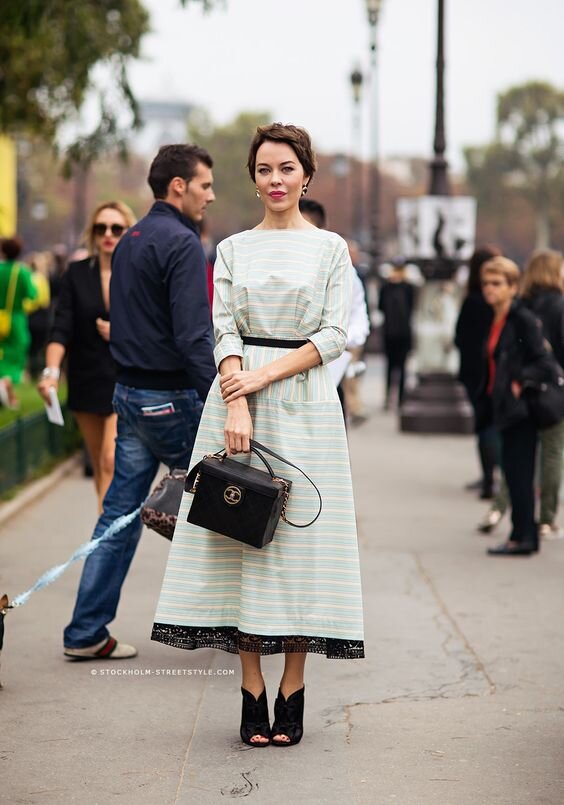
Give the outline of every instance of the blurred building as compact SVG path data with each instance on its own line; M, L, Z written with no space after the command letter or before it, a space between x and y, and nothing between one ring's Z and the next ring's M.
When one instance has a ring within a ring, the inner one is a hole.
M189 120L194 108L192 104L179 101L167 101L145 100L140 102L140 110L142 121L142 128L132 136L131 145L132 150L137 153L150 156L154 155L160 146L167 144L187 142L187 128Z
M6 136L0 136L0 237L10 237L15 234L17 226L17 204L16 181L16 150L13 141Z

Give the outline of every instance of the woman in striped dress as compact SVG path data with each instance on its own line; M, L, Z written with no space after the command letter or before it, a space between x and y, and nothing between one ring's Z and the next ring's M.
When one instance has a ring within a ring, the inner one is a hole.
M318 485L324 502L321 515L311 527L297 530L280 521L273 541L260 551L186 522L193 495L184 493L153 628L153 639L181 648L213 647L239 654L242 668L243 713L240 738L252 746L297 744L303 734L304 667L308 651L332 658L355 659L364 657L362 609L355 515L347 443L340 404L327 364L342 353L346 345L353 270L345 241L334 233L315 228L300 215L298 204L315 171L315 159L306 130L276 123L258 129L250 148L248 168L265 209L261 224L219 243L214 271L214 301L215 357L219 372L206 401L193 453L192 464L225 445L228 455L249 453L251 436L302 468ZM317 494L297 471L275 462L278 472L293 482L287 513L290 520L304 523L316 513ZM285 653L285 664L270 729L264 679L261 670L261 655ZM259 337L262 344L248 342Z

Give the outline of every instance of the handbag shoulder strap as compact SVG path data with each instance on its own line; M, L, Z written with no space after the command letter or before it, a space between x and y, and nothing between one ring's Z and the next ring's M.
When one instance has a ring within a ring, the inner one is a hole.
M17 283L20 271L20 267L17 263L12 266L7 292L4 309L11 314L13 309Z
M255 449L261 450L280 461L297 470L308 480L315 490L319 499L319 508L317 513L311 521L305 524L297 524L290 521L283 514L282 517L285 523L297 528L306 528L313 524L320 516L322 509L322 498L319 489L310 477L301 469L296 465L281 456L260 443L251 439L250 442L251 447Z

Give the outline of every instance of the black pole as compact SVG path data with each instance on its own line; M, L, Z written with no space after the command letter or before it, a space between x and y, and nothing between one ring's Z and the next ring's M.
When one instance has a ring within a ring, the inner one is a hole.
M369 202L370 220L369 224L370 238L371 274L376 277L381 255L380 232L380 181L378 125L379 127L378 110L378 74L377 29L378 19L377 12L369 17L371 34L370 48L371 56L371 150L370 173Z
M445 130L444 101L444 73L445 69L444 48L444 0L438 0L438 23L437 46L436 77L436 101L434 143L434 157L430 166L431 171L429 195L441 195L445 196L450 195L450 189L448 175L448 164L445 158L446 143Z
M360 243L362 239L363 219L363 197L362 144L361 95L363 76L357 67L350 76L353 91L352 144L352 154L350 175L351 197L351 208L352 212L351 225L352 237Z

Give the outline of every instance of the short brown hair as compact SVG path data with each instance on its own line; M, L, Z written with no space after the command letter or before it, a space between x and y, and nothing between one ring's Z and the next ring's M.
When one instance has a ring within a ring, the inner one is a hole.
M84 234L84 240L91 255L95 250L95 240L93 232L93 227L97 217L100 212L105 209L112 209L117 211L123 216L127 228L131 227L137 220L135 215L129 206L123 202L118 200L105 202L98 205L93 212L91 216Z
M256 162L256 157L259 147L266 141L287 143L295 153L304 171L306 177L311 180L316 170L316 160L309 133L303 127L276 122L263 126L259 126L251 143L247 164L251 180L255 182Z
M522 293L523 296L531 296L536 290L549 288L553 288L562 291L563 287L562 275L563 257L559 251L547 249L534 252L529 261L526 267L523 278Z
M521 278L521 273L517 264L508 258L503 256L496 256L482 264L481 275L482 279L487 274L491 274L503 277L511 287L518 286Z
M170 182L177 177L181 178L188 182L195 176L199 162L211 169L213 165L213 161L209 153L202 147L192 144L172 144L162 146L153 160L150 167L147 181L151 188L155 199L165 199Z

